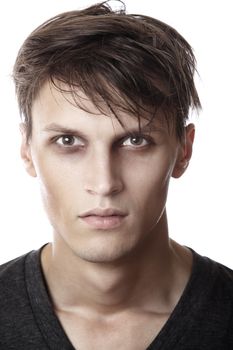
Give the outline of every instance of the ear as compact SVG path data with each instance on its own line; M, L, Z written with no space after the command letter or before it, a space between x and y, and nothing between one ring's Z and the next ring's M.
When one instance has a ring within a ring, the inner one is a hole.
M25 168L29 175L33 176L31 177L35 177L37 176L36 172L32 158L31 153L31 146L29 141L27 138L27 128L25 124L26 123L21 123L20 126L20 130L22 138L21 143L20 154L22 159L24 163Z
M192 155L193 144L195 135L195 127L193 124L189 124L186 128L185 130L185 134L183 142L181 143L176 162L173 170L172 177L177 178L178 178L183 175L183 174L187 168Z

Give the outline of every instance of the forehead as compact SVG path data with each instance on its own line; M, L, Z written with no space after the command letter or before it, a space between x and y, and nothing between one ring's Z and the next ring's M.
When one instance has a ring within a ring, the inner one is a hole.
M100 129L104 124L115 131L120 130L142 129L147 132L167 129L162 112L158 113L152 122L144 116L133 116L126 112L120 111L118 110L116 114L102 101L98 101L98 105L101 108L97 108L89 98L80 90L76 89L74 94L68 91L66 86L59 87L59 89L52 84L53 83L46 82L39 92L32 106L32 125L42 128L46 127L49 125L60 124L68 128L74 128L84 126L87 128L90 126Z

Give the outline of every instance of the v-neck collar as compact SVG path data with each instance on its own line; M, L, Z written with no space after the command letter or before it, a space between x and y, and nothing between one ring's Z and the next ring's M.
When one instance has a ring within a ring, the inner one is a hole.
M191 274L188 282L176 306L168 319L158 334L146 350L163 350L178 349L179 343L188 331L193 321L198 315L202 304L208 297L208 290L211 284L211 276L209 264L205 263L206 258L202 257L191 249L193 256L193 264ZM75 350L67 336L59 320L54 311L52 303L47 290L46 285L41 266L40 257L42 248L29 253L25 262L25 278L27 290L35 320L39 328L48 347L52 349Z

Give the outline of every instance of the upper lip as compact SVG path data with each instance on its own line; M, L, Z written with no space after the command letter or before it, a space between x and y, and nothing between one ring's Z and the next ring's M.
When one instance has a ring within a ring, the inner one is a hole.
M79 216L79 217L96 216L104 216L102 217L111 216L124 216L128 215L124 212L118 209L114 208L96 208L85 212L80 215Z

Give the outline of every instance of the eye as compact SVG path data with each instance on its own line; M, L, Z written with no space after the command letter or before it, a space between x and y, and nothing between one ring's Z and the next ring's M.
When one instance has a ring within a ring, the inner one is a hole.
M136 136L131 136L125 139L122 144L124 146L136 147L137 148L145 146L151 143L150 142L146 137L145 137L141 135L134 135Z
M56 143L60 146L66 147L79 146L84 146L84 142L78 137L71 135L62 135L56 139Z

